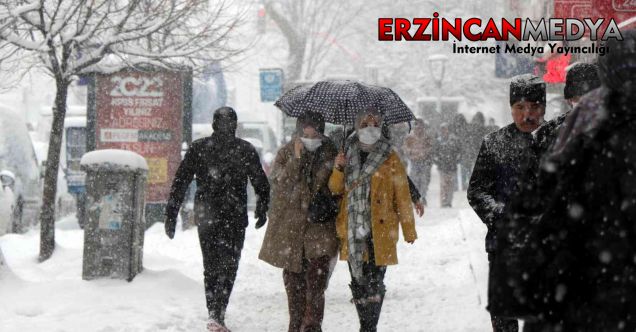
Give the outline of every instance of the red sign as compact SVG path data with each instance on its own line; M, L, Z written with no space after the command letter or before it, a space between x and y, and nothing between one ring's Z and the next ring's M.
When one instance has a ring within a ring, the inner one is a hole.
M555 0L554 3L555 8L554 13L554 18L574 18L582 20L588 17L594 21L600 18L606 19L599 31L598 37L601 38L608 24L609 19L614 19L618 24L628 19L636 16L636 0ZM586 36L590 35L586 32Z
M146 191L146 203L164 203L168 200L171 182L181 161L181 153L183 110L184 101L183 92L184 79L181 73L165 71L142 71L125 70L109 75L96 75L95 82L96 99L95 149L121 149L136 152L145 158L149 167L148 179Z

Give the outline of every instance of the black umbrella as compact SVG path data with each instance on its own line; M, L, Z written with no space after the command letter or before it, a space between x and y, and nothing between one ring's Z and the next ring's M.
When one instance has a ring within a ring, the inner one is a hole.
M309 86L299 86L290 90L278 99L274 105L280 108L287 116L298 117L306 112L311 111L321 113L324 117L326 122L345 125L354 125L356 114L361 110L372 107L376 108L383 114L385 123L389 125L414 120L414 115L397 94L388 88L370 85L360 82L344 80L335 80L333 81L321 81Z

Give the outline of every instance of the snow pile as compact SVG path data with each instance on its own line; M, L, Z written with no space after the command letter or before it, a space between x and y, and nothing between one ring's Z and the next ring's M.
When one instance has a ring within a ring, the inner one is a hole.
M112 149L105 149L103 150L98 150L86 153L81 159L80 163L82 167L95 168L121 168L135 170L148 170L148 166L146 160L140 155L131 151Z

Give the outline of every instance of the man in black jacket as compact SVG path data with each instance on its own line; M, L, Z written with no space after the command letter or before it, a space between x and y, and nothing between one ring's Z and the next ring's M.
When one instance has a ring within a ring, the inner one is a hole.
M534 75L527 74L514 77L510 85L510 104L514 123L486 136L483 141L472 174L468 190L468 200L473 209L487 226L486 248L492 271L492 263L500 249L495 241L497 224L504 221L504 212L513 194L519 190L519 181L521 176L526 173L526 167L538 167L538 160L532 148L533 138L531 133L544 122L546 100L545 83ZM516 319L508 319L492 315L493 331L518 331L518 324ZM504 300L497 298L497 286L493 281L503 279L493 277L491 272L489 287L489 303Z
M249 178L258 198L255 214L257 229L265 224L269 200L269 184L255 149L250 143L235 137L237 125L237 115L231 107L221 107L214 112L213 125L214 132L211 136L194 141L188 150L176 173L166 210L165 230L170 239L174 237L177 216L190 182L195 178L197 182L194 211L204 263L204 280L207 306L209 313L208 329L212 331L225 331L224 315L235 280L248 222L247 209L247 182Z

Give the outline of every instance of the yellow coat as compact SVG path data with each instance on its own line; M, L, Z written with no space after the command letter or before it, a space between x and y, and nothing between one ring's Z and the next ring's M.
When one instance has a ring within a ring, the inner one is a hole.
M399 236L399 224L402 229L404 240L408 242L414 241L417 237L412 204L406 172L396 152L392 151L390 155L378 169L371 179L371 191L370 196L371 202L372 236L376 265L393 265L398 263L396 246ZM347 193L345 186L345 174L334 167L329 180L329 187L333 194L343 194L339 212L336 223L336 230L340 245L340 260L346 260L348 253L347 226L348 222Z

